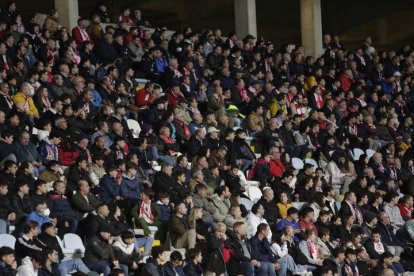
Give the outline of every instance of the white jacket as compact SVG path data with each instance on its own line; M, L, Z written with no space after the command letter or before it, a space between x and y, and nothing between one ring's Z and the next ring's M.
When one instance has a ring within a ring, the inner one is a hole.
M257 217L256 215L251 212L250 211L246 218L247 222L247 234L248 238L250 238L254 236L256 234L258 225L262 223L268 224L266 219ZM269 242L271 242L272 233L270 229L269 230L269 234L267 238L268 238Z
M34 269L34 267L30 257L26 257L22 259L22 264L17 268L17 272L16 276L37 276L38 274L37 269Z

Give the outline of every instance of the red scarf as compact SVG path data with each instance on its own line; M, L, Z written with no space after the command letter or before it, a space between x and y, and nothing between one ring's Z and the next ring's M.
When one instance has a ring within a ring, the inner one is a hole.
M249 97L248 96L246 89L239 89L239 92L242 102L247 102Z
M139 216L144 218L144 220L148 223L153 223L154 221L154 217L151 211L151 204L146 204L143 200L140 207Z
M309 240L307 241L310 252L311 255L313 259L317 261L320 260L319 255L318 247L313 241Z
M175 141L174 139L163 134L161 134L160 137L164 142L168 144L172 144L176 142ZM172 150L168 150L168 152L171 156L172 155L176 152Z
M322 108L324 104L324 102L322 96L321 96L317 94L315 94L316 102L318 109Z

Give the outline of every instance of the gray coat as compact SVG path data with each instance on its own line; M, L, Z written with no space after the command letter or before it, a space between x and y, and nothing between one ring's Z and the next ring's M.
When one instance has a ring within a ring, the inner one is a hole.
M216 209L212 202L210 201L206 198L202 198L197 195L193 195L193 201L194 207L199 207L203 209L203 220L207 221L211 221L215 220L216 217L217 219Z

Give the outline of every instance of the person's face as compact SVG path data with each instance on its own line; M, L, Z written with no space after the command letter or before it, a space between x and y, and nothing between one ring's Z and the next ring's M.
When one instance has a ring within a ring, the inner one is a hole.
M179 213L184 216L187 215L188 210L187 209L185 205L183 204L182 203L179 207Z
M109 240L111 236L111 234L107 232L100 232L101 235L104 240Z
M38 189L41 194L47 194L47 186L45 182L44 184L43 184L39 186L38 185Z
M351 193L349 197L349 201L352 203L356 203L357 199L355 193Z
M384 262L387 266L392 266L393 264L393 258L391 257L387 258L386 259L385 257Z
M16 174L18 167L18 166L14 164L14 166L13 164L10 168L9 166L9 172L14 175Z
M96 145L97 143L98 148L104 148L105 146L105 142L104 138L98 138L96 141Z
M66 189L66 185L63 183L59 183L56 187L56 191L61 194L65 194Z
M82 181L81 190L84 194L89 194L90 189L89 185L86 181Z
M241 209L238 207L234 209L234 217L237 219L242 217Z
M325 214L327 215L320 216L320 220L325 223L326 222L328 221L329 217L329 215Z
M185 174L182 174L178 176L178 180L180 183L184 183L186 179L186 178Z
M107 205L104 205L100 210L101 215L105 218L108 217L109 213L109 209Z
M204 177L203 173L201 172L202 171L198 172L196 176L196 180L200 182L203 181Z
M0 189L0 195L7 195L8 191L8 187L6 184L5 186L1 186Z
M21 136L20 142L23 144L21 145L27 146L29 143L30 139L30 135L27 133L23 133L22 138Z
M371 236L372 241L376 243L380 241L380 234L376 233L373 233Z
M7 254L9 255L4 255L2 258L3 261L6 265L11 266L12 266L12 265L15 260L15 258L14 254Z
M292 176L287 176L289 177L284 177L283 179L286 184L289 185L290 185L291 182L293 178Z
M271 202L274 198L274 194L273 190L270 189L266 191L266 198L268 202Z

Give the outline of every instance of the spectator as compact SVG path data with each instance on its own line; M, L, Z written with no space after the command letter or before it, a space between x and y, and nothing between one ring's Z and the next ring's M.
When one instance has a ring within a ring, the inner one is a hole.
M185 203L179 203L175 208L176 213L172 216L169 222L169 226L171 241L174 247L177 248L188 247L189 249L194 248L196 241L196 233L194 229L191 229L188 221L186 217L188 211L184 204Z
M84 261L94 272L101 273L105 276L110 275L112 267L118 267L119 263L115 256L111 245L113 242L113 238L111 234L111 228L105 224L101 224L97 231L97 236L91 238L87 241L84 257Z
M259 224L267 224L267 222L265 218L264 217L265 212L264 207L259 203L255 203L252 207L251 211L249 213L246 218L247 222L247 233L248 237L252 237L256 234L257 228ZM270 242L272 234L270 228L268 232L267 238Z
M15 252L12 248L4 246L0 248L0 270L3 275L8 276L14 275L16 274L17 264L15 260L15 255L14 257Z
M163 266L164 273L167 275L174 275L185 276L182 264L183 258L180 252L178 251L173 251L170 256L170 260L166 263Z
M162 262L164 262L167 260L166 251L163 250L161 246L154 246L151 250L151 257L147 262L143 268L142 272L141 270L141 275L149 276L151 275L156 276L160 276L164 275L164 271L163 269Z
M101 204L99 200L93 195L90 192L90 187L88 183L84 180L80 180L78 183L78 188L76 194L74 194L71 198L71 203L74 210L78 213L78 216L81 220L81 218L85 218L89 213L91 213L95 212L97 207Z
M37 256L41 253L42 249L36 237L38 233L38 226L37 222L31 221L27 221L23 226L23 230L22 235L17 238L15 246L15 255L17 262L19 265L26 256L33 257Z
M189 250L188 255L188 259L187 264L184 268L184 272L186 276L187 275L202 276L203 272L203 269L201 265L202 259L202 255L200 250L195 248Z
M50 214L50 210L47 206L46 202L39 202L33 207L35 207L34 211L32 211L29 215L28 213L27 220L30 221L34 221L36 222L38 226L38 230L40 230L43 224L46 223L50 223L51 221L49 216Z

